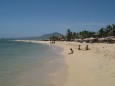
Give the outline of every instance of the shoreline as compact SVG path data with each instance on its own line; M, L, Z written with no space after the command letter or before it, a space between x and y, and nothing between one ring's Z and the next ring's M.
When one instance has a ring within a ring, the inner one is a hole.
M64 49L63 50L62 54L64 55L64 59L68 68L67 69L67 74L66 79L64 83L64 86L114 86L115 84L115 67L114 69L115 63L115 44L94 43L85 43L69 42L56 42L56 44L53 44L60 47ZM46 44L50 45L49 41L36 41L36 43L39 43ZM72 48L74 51L74 53L70 55L68 53L70 52L69 48ZM88 44L90 49L90 50L85 51L85 46ZM78 46L80 43L81 47L82 50L78 50Z
M28 40L15 40L15 41L19 42L23 42L27 43L25 42L29 43L38 44L42 44L44 47L45 45L50 47L54 49L55 51L55 49L59 49L57 52L58 56L54 56L55 58L51 61L47 63L51 63L46 65L45 64L46 71L47 69L49 66L49 64L51 68L49 69L52 70L52 71L53 72L48 75L54 78L50 84L53 84L57 86L64 86L64 84L67 74L67 66L65 62L65 58L63 52L63 47L56 45L52 44L51 45L49 41L42 41Z

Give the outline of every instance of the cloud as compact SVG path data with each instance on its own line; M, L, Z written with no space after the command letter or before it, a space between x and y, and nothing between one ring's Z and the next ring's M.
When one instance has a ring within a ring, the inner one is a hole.
M68 28L81 27L104 27L102 26L107 27L105 26L111 23L103 23L93 22L81 23L78 22L76 23L65 25L62 26Z
M110 25L114 23L108 22L101 22L103 23L99 22L75 22L71 23L57 23L52 25L55 29L55 26L57 30L57 28L60 29L60 32L63 28L63 30L70 29L73 31L78 31L85 30L96 31L100 29L101 28L103 28L110 24Z
M91 23L75 23L72 25L79 26L77 25L82 26L103 26L107 24L103 23L89 22Z

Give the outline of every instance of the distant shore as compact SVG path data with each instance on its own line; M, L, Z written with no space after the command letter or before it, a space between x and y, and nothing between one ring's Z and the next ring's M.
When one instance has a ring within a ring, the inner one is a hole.
M56 42L55 46L59 46L64 49L63 53L65 61L68 67L68 71L67 77L64 83L64 86L115 86L115 53L115 44L96 43L87 43L69 42ZM34 41L26 40L26 42L30 42L46 44L51 45L49 41ZM72 48L74 52L74 53L69 55L68 53L70 52L70 48ZM89 50L85 50L86 45L90 46L89 47ZM81 50L78 50L78 46L81 45ZM25 41L24 39L23 41Z

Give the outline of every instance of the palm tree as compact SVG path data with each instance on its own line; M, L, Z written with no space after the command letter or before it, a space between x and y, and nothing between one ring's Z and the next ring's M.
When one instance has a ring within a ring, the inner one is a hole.
M77 35L76 32L73 32L73 39L75 39Z
M72 33L69 28L67 31L66 38L67 36L67 41L71 41L72 37Z
M99 31L99 37L104 37L104 32L105 34L104 29L105 28L101 28Z
M112 36L113 32L112 34L113 30L111 25L108 25L106 28L107 36Z
M115 36L115 25L114 24L112 25L113 31L113 36Z
M62 36L62 38L65 42L65 38L66 38L63 34Z

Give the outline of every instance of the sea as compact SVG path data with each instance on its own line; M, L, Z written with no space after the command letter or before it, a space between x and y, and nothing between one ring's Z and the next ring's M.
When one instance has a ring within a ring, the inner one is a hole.
M65 63L63 54L60 53L64 50L63 49L57 46L53 45L50 46L45 44L41 44L28 42L20 42L8 40L0 40L0 86L63 86L63 82L65 81L66 72L67 68Z

